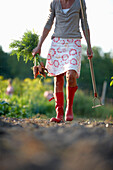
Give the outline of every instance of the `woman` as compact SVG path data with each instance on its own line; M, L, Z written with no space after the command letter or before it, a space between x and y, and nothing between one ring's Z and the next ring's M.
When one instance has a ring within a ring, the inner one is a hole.
M73 103L74 95L78 88L76 79L79 78L80 74L81 62L81 34L79 28L79 21L81 18L81 24L83 32L84 32L84 25L81 12L79 0L52 0L51 4L50 5L50 13L47 22L45 26L40 40L37 47L33 50L33 55L34 57L36 53L41 53L41 47L51 28L53 24L54 18L56 18L55 28L54 32L52 36L52 43L47 57L46 66L49 72L49 76L54 76L54 93L56 114L56 118L51 118L50 121L55 122L59 122L63 121L64 111L63 109L64 105L64 96L63 92L64 80L64 75L66 75L66 79L67 83L66 88L67 100L66 98L67 104L65 114L65 121L72 121L73 119ZM84 0L84 4L85 6L85 2ZM92 57L92 54L91 56L88 57ZM85 37L85 32L84 35Z

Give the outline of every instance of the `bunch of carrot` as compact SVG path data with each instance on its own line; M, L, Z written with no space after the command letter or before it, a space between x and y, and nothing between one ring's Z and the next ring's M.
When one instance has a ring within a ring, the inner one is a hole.
M40 64L36 66L33 67L33 70L34 78L37 78L38 75L42 75L42 76L46 77L46 73L48 73L47 69L45 67L43 62L40 62Z

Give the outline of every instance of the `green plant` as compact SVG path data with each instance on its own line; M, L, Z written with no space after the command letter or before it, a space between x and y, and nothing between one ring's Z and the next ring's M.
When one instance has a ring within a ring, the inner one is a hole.
M0 80L0 116L3 115L10 117L24 118L27 117L33 117L40 114L45 115L50 118L51 117L55 116L55 102L53 99L50 103L44 96L44 92L46 91L53 90L53 86L51 83L51 79L44 79L44 81L42 81L38 78L33 80L28 78L24 79L25 80L14 79L12 84L14 89L14 92L12 96L9 96L5 93L8 82L8 80L4 80L2 77ZM92 100L92 96L87 95L82 91L79 89L75 95L73 108L74 114L74 115L78 117L93 118L105 118L111 116L109 115L113 116L113 107L110 105L106 106L102 106L98 108L92 109L93 102ZM65 108L66 106L66 95L65 93L64 98ZM64 92L66 91L64 88Z
M8 109L9 105L9 103L5 101L0 101L0 115L4 115L7 114Z
M113 85L113 77L111 77L110 87L111 86Z
M15 117L20 118L29 117L33 117L33 116L38 114L38 113L46 115L47 114L54 114L55 112L54 105L54 101L50 102L44 97L44 92L52 89L52 85L48 85L40 80L39 78L33 80L28 78L24 79L23 81L16 78L17 79L14 79L12 84L14 89L14 93L12 96L8 96L5 91L8 83L8 80L0 79L0 92L1 90L0 97L0 115L5 115L9 117Z
M20 57L23 57L25 62L29 61L27 60L32 60L33 58L32 54L32 50L37 46L39 39L39 34L38 36L35 32L33 33L30 31L26 31L28 32L25 32L21 39L22 40L15 40L11 43L10 44L9 46L12 50L11 55L12 55L16 54L19 61Z
M41 63L41 58L38 53L37 55L36 53L35 57L32 56L32 52L33 50L37 45L39 40L39 36L35 33L30 32L32 31L29 31L25 32L21 39L22 40L14 40L9 46L12 50L11 55L12 55L16 54L17 56L18 61L21 58L19 57L23 57L26 64L27 63L29 59L30 60L35 59L33 60L35 68L33 70L34 78L35 78L39 75L44 75L42 76L46 77L45 70L47 73L47 68L46 70L42 61ZM39 66L36 65L38 64Z
M107 116L110 117L108 116L113 115L113 107L110 105L103 106L92 109L93 104L93 100L92 96L86 95L83 91L79 90L76 94L74 99L74 103L73 108L75 116L81 117L92 118L106 118Z

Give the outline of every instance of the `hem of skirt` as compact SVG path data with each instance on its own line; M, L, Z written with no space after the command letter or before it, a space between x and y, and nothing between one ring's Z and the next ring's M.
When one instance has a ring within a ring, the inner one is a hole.
M60 74L48 73L47 76L54 77L59 75L62 74L66 73L66 71L73 70L75 70L77 73L77 80L80 76L80 74L78 74L77 70L73 69L69 69L63 72L58 73Z

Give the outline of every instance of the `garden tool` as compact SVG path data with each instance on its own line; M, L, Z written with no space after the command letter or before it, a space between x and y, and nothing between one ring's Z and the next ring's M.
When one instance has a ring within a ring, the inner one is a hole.
M90 68L92 81L94 94L94 106L91 108L95 108L101 106L102 106L100 98L98 96L96 86L95 78L94 74L93 65L92 58L88 57L89 61ZM84 28L86 39L88 50L88 54L90 57L92 52L91 51L89 39L90 41L90 39L88 31L87 20L85 6L83 1L85 0L80 0L80 3L82 15L84 23Z

